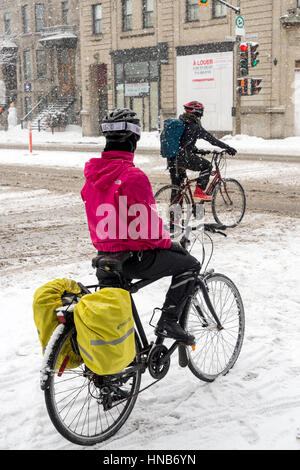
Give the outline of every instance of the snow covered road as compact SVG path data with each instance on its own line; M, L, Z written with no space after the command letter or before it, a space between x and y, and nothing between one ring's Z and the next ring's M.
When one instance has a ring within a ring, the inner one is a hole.
M287 214L248 210L241 226L229 232L227 238L214 236L215 250L210 267L229 276L238 286L244 302L246 317L246 335L240 358L232 371L212 384L201 382L187 369L179 368L175 354L168 375L159 383L141 394L131 415L123 428L108 441L94 448L101 450L160 449L300 449L300 322L298 317L300 304L299 284L300 234L300 219ZM27 176L14 184L3 175L0 188L1 257L1 293L0 306L3 319L0 336L0 449L79 449L58 435L49 419L39 385L39 374L42 358L41 350L32 316L32 296L37 287L57 277L69 277L77 281L93 283L95 279L90 261L94 253L89 240L84 212L78 191L79 181L73 179L73 192L69 186L56 188L54 174L49 172L53 187L37 180L33 168L27 165ZM170 280L165 279L136 294L135 299L147 332L153 336L153 330L148 324L153 308L161 305ZM229 171L243 175L244 181L263 183L272 173L272 180L280 184L285 169L272 162L268 168L263 165L250 167L243 162L235 162ZM286 175L291 183L291 191L300 194L297 179L300 167L296 166ZM64 172L66 181L71 182L75 170L61 167L58 171ZM152 381L146 373L141 381L143 387ZM196 244L193 253L201 258L201 245ZM18 163L7 158L1 164ZM45 177L49 171L44 167Z

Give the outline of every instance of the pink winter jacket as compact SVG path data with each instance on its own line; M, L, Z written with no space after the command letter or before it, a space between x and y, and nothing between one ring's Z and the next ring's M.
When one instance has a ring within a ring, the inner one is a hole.
M150 182L144 172L134 166L133 159L135 154L122 151L103 152L101 158L93 158L86 163L84 173L86 181L81 193L85 205L89 229L93 245L99 251L106 251L110 252L153 249L157 248L166 249L171 246L170 234L163 228L162 221L158 214Z

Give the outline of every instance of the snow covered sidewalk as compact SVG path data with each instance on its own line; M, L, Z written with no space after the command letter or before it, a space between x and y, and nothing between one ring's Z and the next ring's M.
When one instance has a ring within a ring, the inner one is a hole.
M252 136L242 135L233 136L231 135L224 135L221 140L236 148L239 153L248 154L260 154L300 156L300 137L291 137L283 139L274 139L270 140ZM96 150L104 147L105 141L104 137L83 137L81 127L73 125L67 126L66 132L60 132L54 133L43 131L33 131L33 146L38 145L49 149L54 145L63 147L64 149L73 148L80 150L87 146L91 150L94 146ZM28 130L18 126L7 131L0 131L0 147L7 146L13 148L18 145L28 146L29 141ZM159 132L143 132L138 146L140 150L148 150L158 151L160 145ZM210 144L203 141L199 142L199 147L204 148L211 148Z

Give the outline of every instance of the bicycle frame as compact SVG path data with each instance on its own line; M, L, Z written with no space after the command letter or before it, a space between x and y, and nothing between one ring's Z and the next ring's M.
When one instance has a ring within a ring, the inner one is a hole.
M217 156L223 154L221 153L213 152L214 156L212 160L215 166L215 170L211 171L210 175L214 177L212 181L210 182L208 187L205 192L209 195L213 195L212 194L217 184L222 183L224 187L226 195L231 206L232 205L232 201L226 187L226 183L221 174L219 167L219 162L217 162ZM189 196L192 203L193 211L195 207L195 203L191 187L195 183L197 182L197 178L189 179L188 176L186 180L181 186L180 199L176 200L177 194L171 202L171 207L174 203L181 204L182 201L185 195ZM224 202L226 202L221 190L220 192L223 198ZM204 201L200 201L199 204L204 204Z

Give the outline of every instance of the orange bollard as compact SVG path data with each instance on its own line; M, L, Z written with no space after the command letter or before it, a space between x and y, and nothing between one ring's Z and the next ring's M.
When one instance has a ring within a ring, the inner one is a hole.
M28 125L29 129L29 148L31 154L33 149L32 138L32 125L30 121Z

